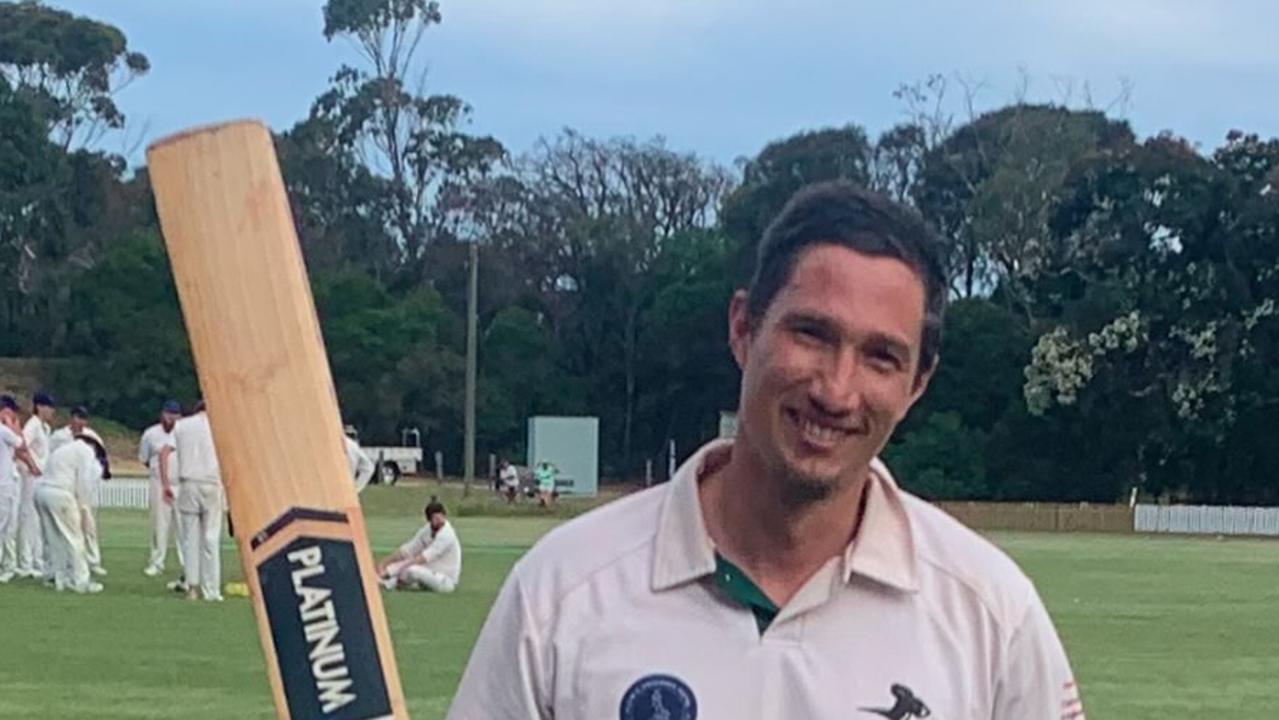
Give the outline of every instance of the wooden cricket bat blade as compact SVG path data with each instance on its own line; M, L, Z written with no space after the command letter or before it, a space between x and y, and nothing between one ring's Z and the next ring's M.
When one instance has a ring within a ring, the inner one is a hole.
M156 205L208 414L245 575L249 586L278 716L281 720L408 718L362 514L345 459L337 401L303 261L270 132L259 122L241 121L194 129L158 141L146 151Z

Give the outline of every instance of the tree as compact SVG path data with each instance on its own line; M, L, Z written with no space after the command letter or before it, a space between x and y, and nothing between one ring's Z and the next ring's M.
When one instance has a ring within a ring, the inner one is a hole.
M340 142L332 123L321 118L308 118L276 137L276 145L301 244L308 266L312 272L336 272L350 268L359 269L385 281L394 275L401 261L400 250L390 232L393 189L385 179L374 175L361 163L351 148Z
M469 186L485 178L507 156L504 147L493 138L472 136L459 130L469 116L469 107L456 96L422 94L426 72L417 70L416 53L427 29L442 20L437 3L426 0L330 0L324 7L325 39L340 37L350 40L368 64L368 70L343 65L334 76L329 90L316 99L310 117L329 124L338 143L351 149L373 175L389 178L390 223L396 234L402 268L420 278L424 250L440 237L465 235L470 227L468 210Z
M33 237L37 232L41 219L40 209L44 200L52 194L61 177L60 157L55 146L48 141L42 122L32 108L17 95L4 78L0 77L0 270L4 279L4 339L1 351L11 353L18 351L13 345L18 336L18 316L22 309L24 296L31 290L36 269Z
M639 355L640 316L657 291L653 279L654 263L675 235L707 226L729 183L726 171L692 153L678 153L667 148L661 137L642 143L624 139L597 141L568 130L552 142L543 141L525 165L538 199L554 212L554 234L542 265L552 272L542 285L558 311L556 337L573 344L574 352L566 358L571 375L591 373L598 377L597 398L617 400L616 386L623 387L617 433L610 431L613 420L605 414L602 433L617 440L621 469L631 470Z
M398 441L399 429L410 426L420 428L435 447L445 446L460 425L462 359L454 349L460 334L460 321L446 310L437 293L426 288L401 297L392 296L378 281L356 270L315 276L312 281L317 309L344 419L360 428L363 437L387 442Z
M923 168L915 186L915 201L920 210L949 242L952 290L962 297L989 293L998 286L1004 289L1006 299L1025 311L1024 286L1041 267L1069 249L1053 245L1047 226L1061 185L1074 162L1090 153L1124 147L1132 142L1132 133L1125 123L1109 120L1102 112L1073 110L1060 106L1015 104L980 116L953 131L924 155Z
M1223 484L1222 469L1253 470L1272 453L1255 445L1257 435L1239 421L1275 419L1279 401L1272 371L1279 325L1274 318L1279 300L1279 206L1269 190L1277 146L1238 134L1212 158L1203 158L1183 140L1162 135L1125 151L1097 157L1072 171L1068 195L1053 223L1056 234L1079 249L1071 266L1058 268L1058 281L1038 291L1040 305L1052 309L1057 326L1039 338L1027 375L1026 398L1034 412L1074 415L1099 423L1102 417L1125 417L1124 431L1135 425L1141 432L1112 432L1099 436L1100 445L1116 445L1115 458L1150 492L1178 492L1213 502L1233 497L1274 498L1279 492L1256 483L1246 496L1237 480Z
M739 373L728 347L727 328L727 308L734 289L730 273L731 243L722 233L714 230L682 232L665 244L654 268L655 284L659 289L640 317L639 354L636 443L650 458L663 459L667 440L674 440L678 448L690 451L718 433L718 413L737 409Z
M953 500L986 499L989 495L985 459L985 438L982 432L965 426L959 414L954 412L937 412L929 415L919 427L906 433L886 449L885 456L903 487L929 500Z
M742 181L725 199L721 217L721 226L737 246L734 265L739 282L743 281L751 266L755 247L767 226L795 192L805 185L820 181L841 179L863 186L869 186L873 151L862 128L852 124L842 127L802 132L769 144L754 158L744 162Z
M1 325L4 352L45 353L58 351L71 299L66 289L73 276L92 263L105 244L136 228L147 204L136 195L133 186L121 183L123 159L91 149L104 131L123 127L124 116L111 98L122 87L149 68L145 55L129 51L124 35L113 26L30 2L0 3L0 149L0 267L5 284Z
M92 146L108 129L124 128L125 116L114 103L114 95L150 68L149 60L141 53L129 50L124 34L113 26L30 1L0 3L0 75L29 102L44 121L52 139L64 151Z
M199 396L191 354L167 257L158 233L145 231L129 235L109 245L94 266L74 279L70 292L72 312L66 348L73 361L59 368L48 384L62 388L69 401L87 403L95 413L140 428L153 422L156 409L165 400L174 397L189 401Z

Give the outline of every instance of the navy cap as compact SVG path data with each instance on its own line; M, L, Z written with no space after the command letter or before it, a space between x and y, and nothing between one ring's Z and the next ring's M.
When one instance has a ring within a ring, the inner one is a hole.
M74 417L85 419L89 419L89 412L85 406L81 405L77 405L72 409L70 414Z
M0 409L8 409L17 412L19 411L19 406L13 396L5 394L6 395L0 395Z
M39 406L54 407L56 406L54 398L46 392L41 391L35 393L33 397L33 405Z
M181 414L181 408L179 403L175 400L167 400L162 407L163 412L175 414Z

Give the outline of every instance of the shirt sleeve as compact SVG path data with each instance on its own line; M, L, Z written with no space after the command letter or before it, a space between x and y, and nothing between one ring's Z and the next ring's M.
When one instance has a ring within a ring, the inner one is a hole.
M996 683L994 720L1023 720L1027 718L1044 718L1048 720L1086 720L1082 704L1065 651L1049 616L1038 595L1032 591L1031 602L1022 621L1012 635L1001 673Z
M358 447L354 449L356 461L355 480L357 494L362 491L369 483L375 471L375 465L369 456Z
M431 540L429 526L427 526L418 531L413 537L399 548L401 554L409 557L416 556L423 552Z
M21 446L23 442L22 437L7 426L0 425L0 442L6 446L12 448L16 448Z
M138 455L139 462L143 465L149 467L152 451L151 432L147 431L142 434L139 446Z
M554 718L553 703L554 681L548 640L541 633L546 624L536 622L527 603L517 571L509 576L485 623L471 655L446 720L488 720L492 718L507 720L550 720Z

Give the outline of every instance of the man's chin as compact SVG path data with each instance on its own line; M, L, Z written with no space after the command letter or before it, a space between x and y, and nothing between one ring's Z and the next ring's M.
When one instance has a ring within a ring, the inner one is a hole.
M826 499L843 485L844 481L840 473L836 471L821 471L811 468L790 467L787 472L783 489L784 499L793 504L808 504Z

